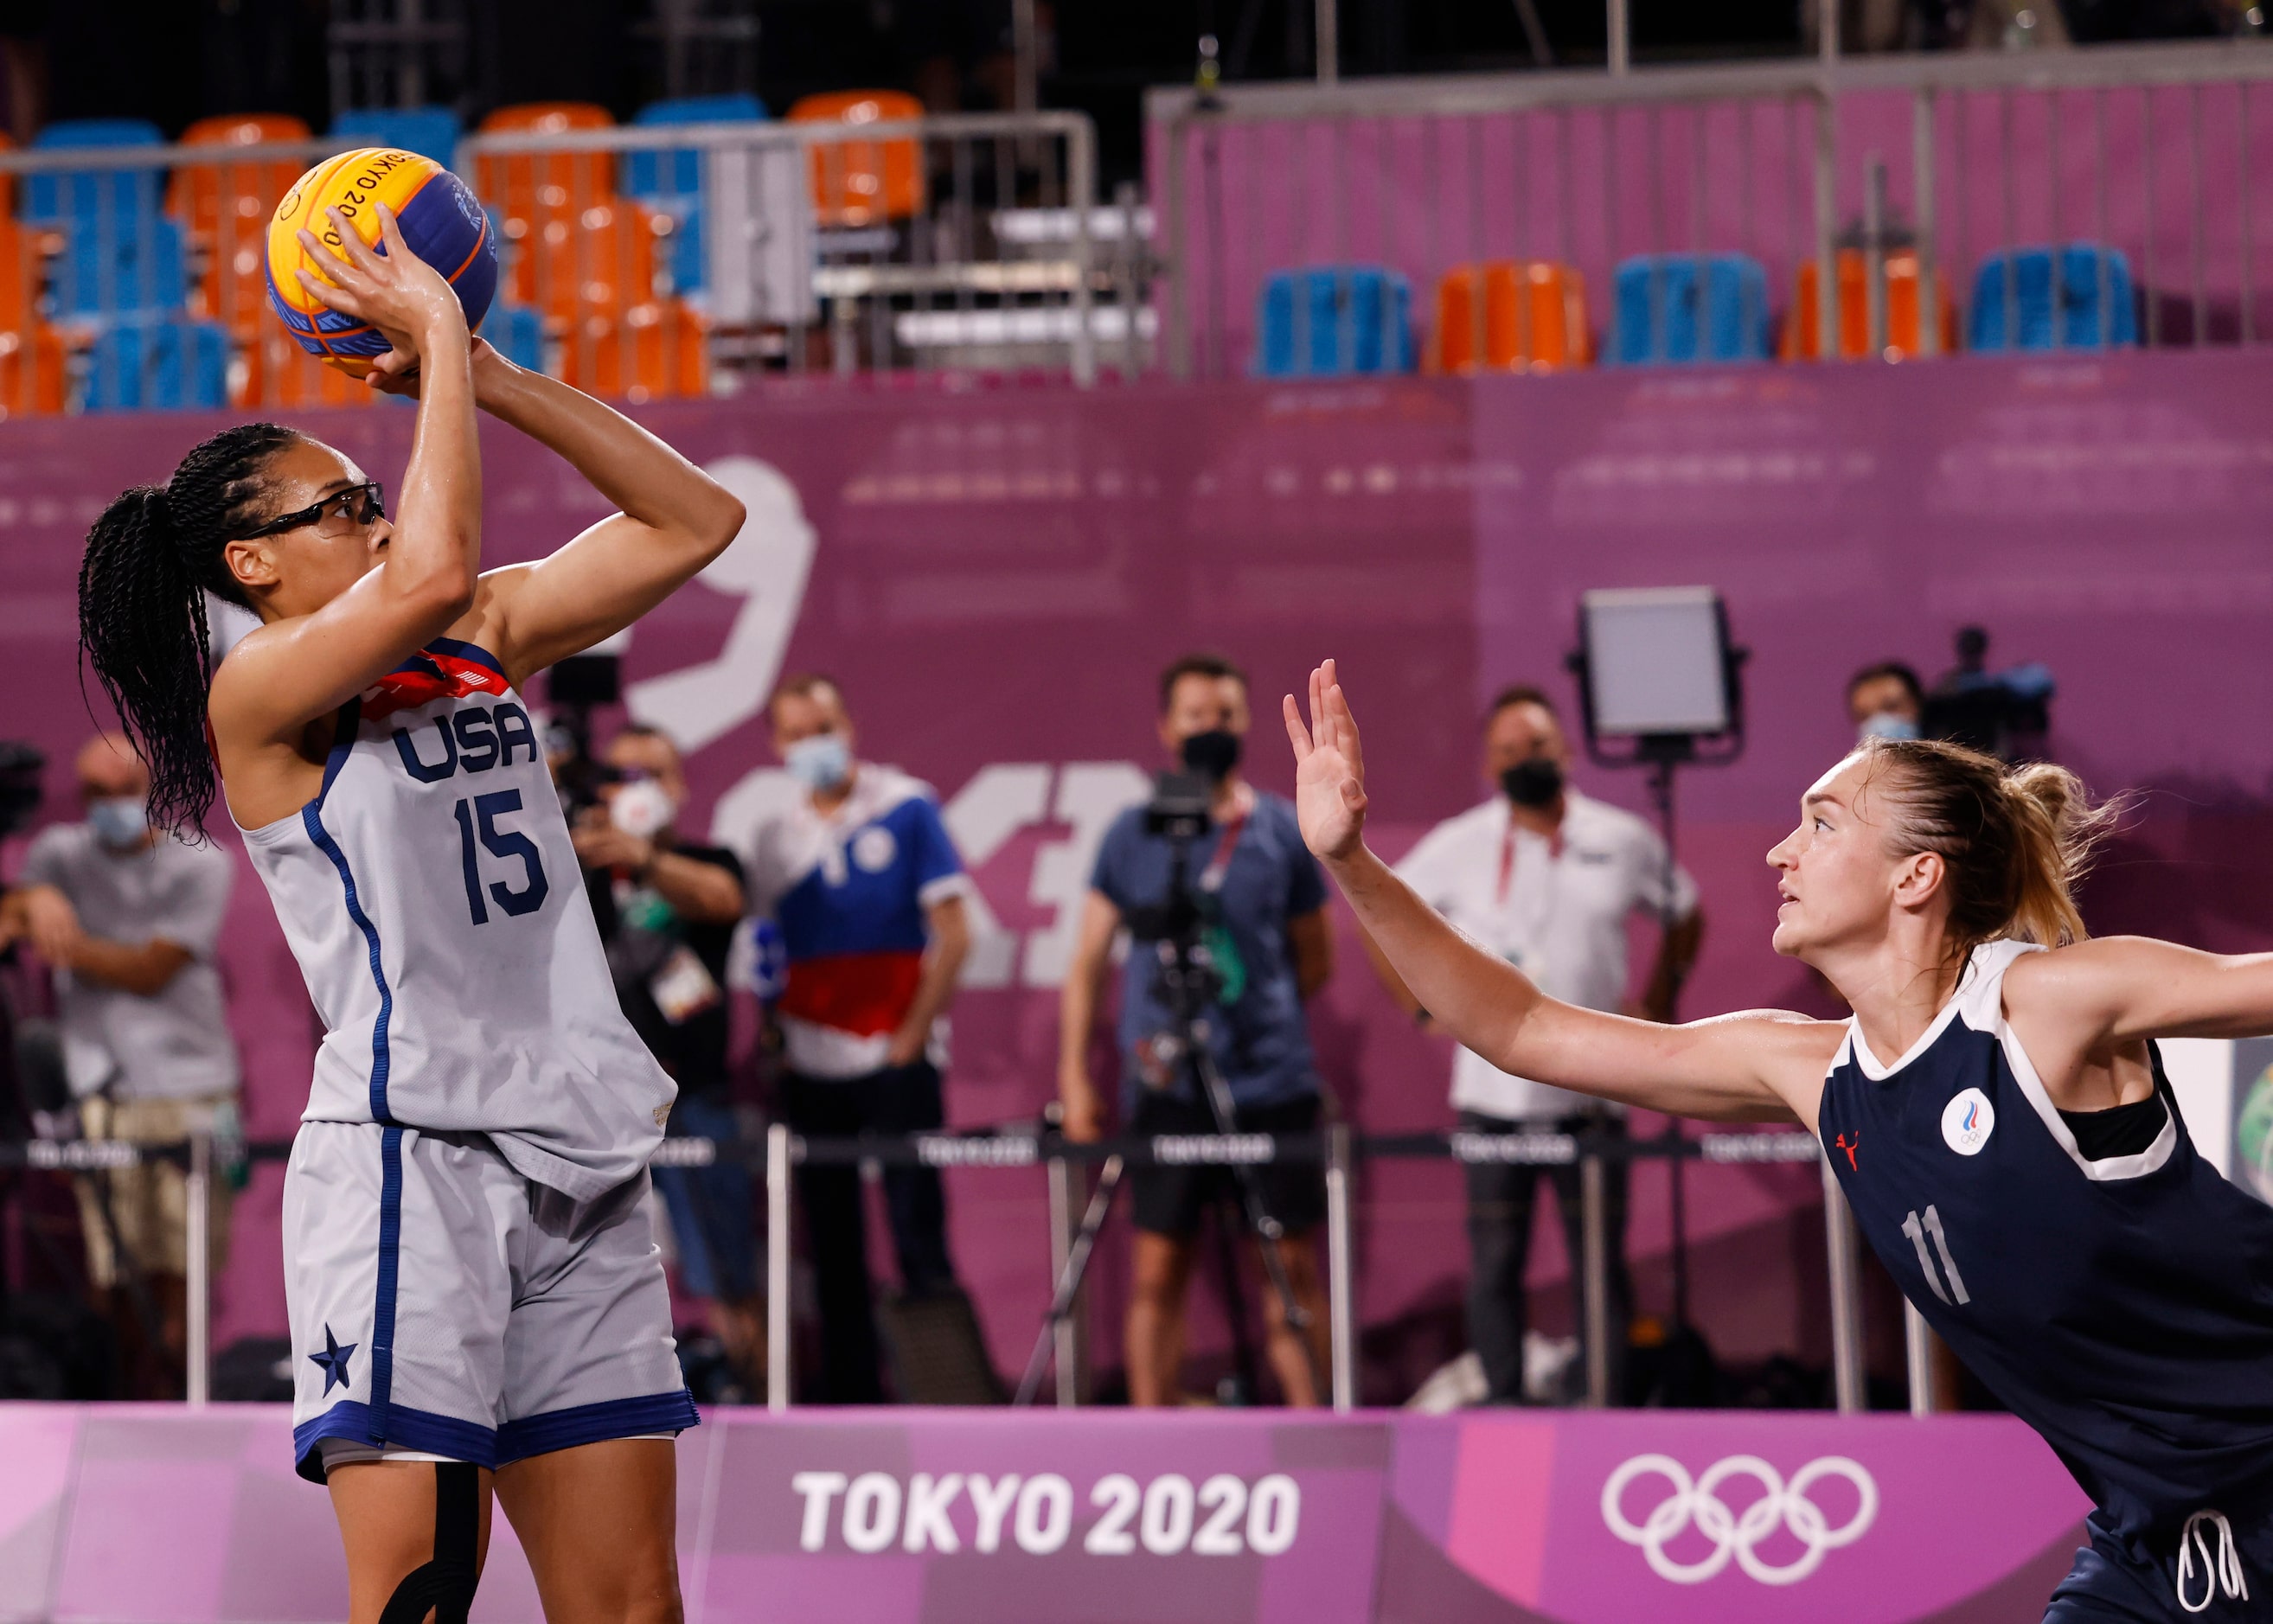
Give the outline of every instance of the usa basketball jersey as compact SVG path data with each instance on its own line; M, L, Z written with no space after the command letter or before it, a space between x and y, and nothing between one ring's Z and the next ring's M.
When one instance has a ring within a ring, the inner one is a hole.
M2213 1506L2237 1515L2273 1498L2273 1209L2235 1188L2194 1151L2156 1054L2153 1066L2164 1124L2142 1153L2086 1160L2002 1013L2002 978L2029 945L1999 941L1977 947L1953 999L1906 1055L1882 1064L1854 1023L1827 1075L1819 1116L1821 1140L1864 1236L1910 1300L1978 1379L2045 1438L2121 1537L2167 1535L2195 1510Z
M536 728L493 656L471 644L439 639L337 714L337 734L318 795L296 812L244 834L325 1028L304 1121L364 1122L484 1134L521 1175L582 1201L639 1174L659 1138L676 1089L623 1017Z

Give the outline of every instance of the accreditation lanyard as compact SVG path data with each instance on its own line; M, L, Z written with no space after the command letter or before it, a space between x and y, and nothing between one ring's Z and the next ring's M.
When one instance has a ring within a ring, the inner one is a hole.
M1217 849L1198 880L1199 889L1212 894L1220 891L1237 843L1253 809L1253 790L1242 784L1234 812L1221 826Z

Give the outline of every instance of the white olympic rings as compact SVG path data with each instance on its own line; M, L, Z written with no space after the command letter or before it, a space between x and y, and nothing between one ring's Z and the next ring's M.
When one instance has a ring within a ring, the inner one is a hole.
M1743 1571L1762 1584L1793 1584L1815 1571L1829 1551L1851 1544L1867 1531L1875 1518L1879 1499L1873 1478L1860 1463L1843 1456L1820 1457L1800 1468L1787 1484L1776 1470L1757 1456L1736 1456L1718 1461L1695 1480L1679 1463L1665 1454L1647 1454L1627 1460L1612 1472L1602 1489L1601 1506L1605 1523L1619 1539L1640 1547L1649 1565L1662 1579L1680 1584L1700 1584L1722 1570L1733 1557ZM1845 1524L1834 1530L1807 1493L1817 1481L1834 1476L1845 1478L1857 1491L1858 1506ZM1621 1503L1625 1490L1637 1477L1662 1475L1673 1489L1638 1525L1627 1518ZM1805 1548L1799 1557L1779 1568L1761 1560L1755 1550L1781 1524ZM1714 1548L1700 1560L1683 1564L1668 1554L1667 1548L1692 1522ZM1742 1476L1757 1481L1765 1492L1737 1514L1715 1493L1728 1478Z

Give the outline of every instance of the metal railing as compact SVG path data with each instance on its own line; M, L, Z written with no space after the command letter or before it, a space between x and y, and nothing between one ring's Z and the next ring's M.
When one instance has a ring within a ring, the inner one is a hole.
M1094 381L1100 362L1127 373L1144 365L1150 268L1133 193L1099 207L1091 122L1076 113L929 118L872 125L753 123L474 135L460 146L454 165L490 209L500 236L500 289L484 331L515 356L600 393L636 399L731 389L754 370L862 372L1023 367ZM258 144L0 151L0 410L15 415L138 406L262 407L367 403L368 392L305 353L269 311L265 281L267 230L274 206L307 165L354 143L321 138Z
M1940 349L1944 304L1973 303L1967 278L1995 266L2006 310L2028 296L2011 251L2082 240L2119 251L2139 288L2139 343L2257 342L2261 221L2252 176L2267 169L2273 123L2258 86L2273 77L2273 50L2247 41L1655 69L1220 86L1212 94L1156 89L1148 99L1152 169L1168 263L1166 358L1178 377L1231 375L1251 367L1257 299L1270 273L1307 265L1378 265L1409 280L1419 318L1448 273L1482 259L1550 260L1579 273L1611 355L1621 348L1613 271L1628 258L1742 255L1759 264L1789 324L1807 273L1817 348L1838 354L1841 326L1867 326L1866 354L1888 351L1888 255L1916 254L1915 354ZM2064 315L2121 299L2103 258L2097 289L2052 276L2052 348L2072 340ZM1861 303L1842 311L1842 250L1864 258Z
M1835 1408L1849 1414L1865 1409L1860 1274L1854 1230L1843 1197L1813 1135L1795 1130L1739 1130L1632 1140L1556 1132L1357 1134L1338 1123L1318 1132L1274 1134L1173 1134L1076 1143L1039 1126L829 1139L799 1136L777 1122L753 1142L674 1136L661 1142L651 1166L692 1168L738 1159L761 1173L766 1207L767 1407L779 1412L791 1406L793 1183L799 1166L869 1164L1046 1171L1053 1280L1061 1269L1085 1183L1080 1169L1115 1158L1132 1165L1225 1166L1291 1162L1317 1164L1324 1185L1329 1390L1333 1409L1347 1412L1357 1403L1357 1272L1352 1177L1361 1161L1399 1158L1488 1164L1578 1165L1581 1171L1582 1261L1578 1287L1587 1350L1587 1403L1609 1404L1609 1259L1603 1171L1609 1161L1685 1160L1722 1166L1821 1164L1825 1194ZM217 1162L215 1141L200 1135L174 1145L79 1140L0 1144L0 1166L83 1177L170 1158L185 1169L187 1336L185 1394L192 1406L208 1403L211 1388L209 1203ZM1062 1322L1054 1332L1055 1401L1061 1407L1082 1403L1088 1376L1074 1326ZM1930 1402L1918 1373L1925 1368L1921 1321L1911 1332L1912 1410L1923 1414ZM290 1141L261 1141L229 1148L247 1162L285 1160Z

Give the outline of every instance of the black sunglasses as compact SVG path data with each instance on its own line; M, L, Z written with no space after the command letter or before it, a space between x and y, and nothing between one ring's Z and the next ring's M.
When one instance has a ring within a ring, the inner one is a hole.
M335 509L341 517L365 528L385 515L383 489L379 482L367 482L334 492L305 508L277 517L245 533L241 539L251 540L279 534L307 525L319 524Z

